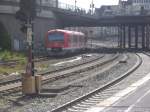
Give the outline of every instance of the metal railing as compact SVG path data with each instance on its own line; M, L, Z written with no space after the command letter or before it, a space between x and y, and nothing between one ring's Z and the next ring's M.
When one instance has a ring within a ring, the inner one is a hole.
M91 13L86 13L86 10L82 8L78 7L74 5L70 5L65 3L59 2L58 1L58 4L56 0L50 0L46 2L42 2L42 0L38 0L37 4L38 6L37 5L38 10L37 8L38 11L43 9L42 8L42 7L46 7L55 8L62 9L67 11L79 13L85 15L89 14ZM0 4L3 5L18 6L19 6L19 1L21 0L0 0ZM42 9L39 9L40 8Z
M59 2L57 4L56 0L51 0L51 1L43 3L42 2L38 4L39 6L44 7L51 7L61 9L72 12L74 12L84 15L91 15L93 14L88 12L83 8L79 7L75 5L65 4L67 3Z
M81 8L75 5L71 5L57 1L58 0L48 0L47 2L43 2L43 0L37 0L37 12L39 12L45 8L43 7L55 8L62 9L64 11L68 11L79 14L85 16L83 15L87 16L91 16L91 15L93 16L92 12L89 11L91 10L88 11L83 8ZM117 11L113 11L112 9L112 14L109 13L108 15L105 11L100 14L100 16L104 17L107 16L116 16L121 15L119 16L129 15L131 16L134 15L132 16L137 15L141 15L140 11L136 12L138 11L132 11L134 10L128 11L130 10L126 9L120 7ZM19 6L19 1L21 0L0 0L0 5L6 5L15 6L13 7ZM145 12L147 13L144 13L144 15L150 15L149 11Z

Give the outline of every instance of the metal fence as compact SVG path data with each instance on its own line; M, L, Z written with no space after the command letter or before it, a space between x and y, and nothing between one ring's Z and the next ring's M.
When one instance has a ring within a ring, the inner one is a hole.
M37 0L37 12L40 12L43 8L44 7L56 8L61 9L72 12L74 12L84 15L88 15L86 14L91 15L93 14L89 12L88 12L83 8L79 7L75 5L72 5L60 2L56 0L49 0L45 1L41 0ZM0 0L0 4L3 5L12 6L16 7L20 5L19 4L20 0Z

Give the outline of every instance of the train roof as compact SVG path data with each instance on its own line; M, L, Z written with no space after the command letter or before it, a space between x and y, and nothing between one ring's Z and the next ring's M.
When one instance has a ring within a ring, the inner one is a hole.
M69 34L82 35L86 35L84 33L75 31L72 31L60 29L56 29L52 30L49 30L48 33L53 32L60 32Z

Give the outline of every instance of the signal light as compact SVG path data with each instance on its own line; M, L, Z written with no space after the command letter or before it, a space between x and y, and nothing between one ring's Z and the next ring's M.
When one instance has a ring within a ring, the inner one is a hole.
M16 12L16 19L19 19L21 21L25 21L26 23L29 19L30 21L34 19L36 15L36 0L20 0L20 5L19 3L20 7L20 10Z
M23 12L21 11L23 10L18 10L20 11L17 11L15 16L16 18L17 19L18 19L23 22L27 22L28 19L26 14Z
M23 24L20 29L23 33L27 33L27 26L24 24Z

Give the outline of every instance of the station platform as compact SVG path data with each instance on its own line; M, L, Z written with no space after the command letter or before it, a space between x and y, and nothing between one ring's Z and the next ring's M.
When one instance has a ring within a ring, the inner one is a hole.
M107 99L102 102L99 103L93 107L86 111L84 112L150 112L150 73L143 78L136 82L132 84L127 88L117 93L113 96Z

